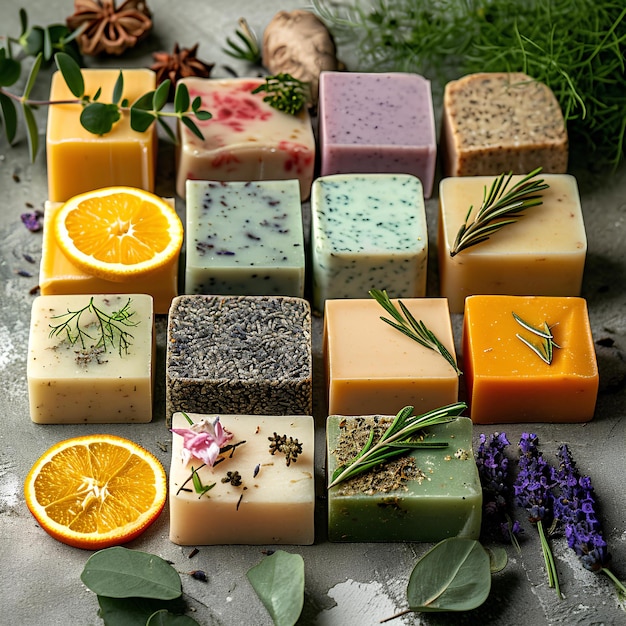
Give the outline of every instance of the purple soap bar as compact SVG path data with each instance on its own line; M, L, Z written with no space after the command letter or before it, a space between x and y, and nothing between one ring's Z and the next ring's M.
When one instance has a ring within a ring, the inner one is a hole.
M414 175L421 180L426 199L431 196L436 162L436 141L434 116L430 82L417 74L401 73L376 73L322 72L320 77L319 114L321 157L321 175L352 173L402 173Z

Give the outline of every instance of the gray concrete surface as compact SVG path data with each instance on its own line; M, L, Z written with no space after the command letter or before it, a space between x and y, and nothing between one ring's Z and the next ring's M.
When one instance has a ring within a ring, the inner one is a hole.
M166 428L163 405L164 319L159 319L157 409L153 423L144 425L88 426L40 426L29 420L26 378L26 353L30 312L41 249L41 234L30 234L21 224L19 215L30 207L41 208L46 198L46 170L43 149L34 164L29 163L24 133L20 127L16 145L8 148L4 135L0 139L0 241L1 315L0 322L0 421L0 559L3 583L0 588L0 624L27 626L99 625L96 596L82 585L79 576L90 553L60 544L40 530L24 504L22 485L28 469L47 448L63 438L104 431L128 437L150 449L168 468L171 435ZM583 294L588 300L601 375L601 388L594 421L583 425L513 425L505 429L513 443L529 428L539 434L546 455L552 455L560 442L568 442L581 470L592 474L600 504L605 533L614 559L614 573L626 581L626 491L625 486L626 402L626 289L626 167L611 175L599 176L573 166L580 183L589 247ZM314 349L316 386L314 410L317 427L316 481L317 489L316 540L314 546L287 548L304 556L306 572L306 601L300 624L330 626L375 624L405 607L405 586L416 559L431 546L419 544L329 544L326 538L323 475L323 424L326 408L322 387L320 319L316 319ZM561 602L547 586L536 531L527 524L520 555L510 549L508 568L493 577L492 592L484 606L468 614L409 615L392 624L464 624L515 625L626 624L626 613L608 580L585 571L561 538L553 542L564 594ZM172 561L182 575L185 597L196 620L204 626L270 624L269 617L246 580L245 572L262 558L261 547L234 546L202 547L193 559L188 558L190 551L168 541L168 509L158 521L129 547L152 552ZM232 34L238 17L245 15L259 34L277 9L298 7L298 1L192 0L149 0L155 23L154 35L138 49L119 60L122 66L147 66L152 50L171 49L176 40L187 47L199 41L201 58L217 63L214 76L226 76L225 64L244 70L220 51L226 36ZM62 21L73 9L70 0L23 0L33 23L44 24ZM160 157L158 191L164 195L174 195L173 147L163 143ZM3 34L19 34L18 7L7 0L0 0L0 29ZM437 295L436 263L432 244L428 294ZM427 203L430 234L436 233L436 197ZM43 72L33 97L46 97L49 73ZM186 573L198 569L207 570L209 582L196 581ZM45 111L38 113L40 141L45 138ZM114 65L119 61L93 60L92 65ZM455 317L455 332L460 339L460 319ZM183 213L184 205L178 198L177 207Z

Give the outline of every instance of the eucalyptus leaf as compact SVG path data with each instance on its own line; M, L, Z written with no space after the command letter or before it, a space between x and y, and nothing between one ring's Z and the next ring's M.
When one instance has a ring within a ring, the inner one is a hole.
M17 126L17 113L15 104L9 97L2 93L0 93L0 107L2 111L4 124L9 144L11 144L15 137Z
M198 622L186 615L178 615L170 612L165 609L162 609L151 615L146 623L146 626L199 626Z
M21 66L19 62L12 58L7 58L5 50L1 48L0 53L0 86L11 86L19 79L21 72Z
M84 81L80 67L72 57L68 53L60 52L55 55L55 61L58 68L61 72L68 87L75 97L80 98L84 95L85 89Z
M479 607L487 598L491 587L491 577L489 557L479 541L455 537L444 540L437 544L418 561L410 576L407 592L407 598L411 610L423 612L466 611Z
M169 138L173 143L178 143L174 132L166 121L162 117L157 117L157 121Z
M133 105L130 111L130 124L132 129L138 132L145 132L152 124L155 121L156 117L153 113L137 108Z
M53 47L50 30L46 28L43 32L43 52L44 58L47 62L52 58L53 52Z
M108 104L97 102L93 102L85 107L81 113L80 117L80 121L83 127L88 131L97 135L103 135L111 131L113 124L117 122L120 118L120 114L117 105L113 104Z
M29 149L29 155L32 163L34 162L38 151L39 143L38 129L34 115L31 106L23 101L22 104L22 110L26 125L27 134Z
M190 98L188 88L184 84L179 82L176 88L174 102L174 108L176 113L183 113L188 111L190 103Z
M117 598L142 597L169 600L179 597L182 592L180 577L174 568L158 556L117 546L96 552L89 558L81 575L81 579L86 586L99 595Z
M491 548L485 548L489 557L490 561L490 569L491 573L496 573L502 571L506 566L508 562L508 557L506 551L502 546L496 546Z
M164 81L154 92L153 99L153 106L154 110L159 111L164 107L168 100L169 92L169 82L167 85Z
M120 69L119 74L114 86L113 94L112 98L112 102L117 105L122 98L124 87L124 80L122 71Z
M41 65L42 61L42 57L41 53L37 55L29 73L26 83L23 95L23 100L27 100L30 96L30 94L35 84Z
M20 8L19 11L19 16L21 28L21 31L20 36L21 36L25 34L28 28L28 18L26 10L24 8Z
M155 91L153 90L144 94L137 99L132 105L132 109L140 109L146 111L152 111L152 107L153 99Z
M264 558L260 563L248 570L247 577L261 601L272 617L275 626L293 626L297 621L302 611L304 603L304 562L301 556L280 550Z
M176 615L185 612L186 606L182 598L168 601L135 597L129 598L114 598L98 595L99 615L104 622L105 626L145 626L152 615L161 610L166 610Z
M30 31L26 32L20 37L19 42L26 54L29 55L34 56L42 52L44 48L44 30L40 27L33 27Z
M181 119L182 123L194 133L199 139L203 140L204 136L200 130L190 117L186 116L182 116Z

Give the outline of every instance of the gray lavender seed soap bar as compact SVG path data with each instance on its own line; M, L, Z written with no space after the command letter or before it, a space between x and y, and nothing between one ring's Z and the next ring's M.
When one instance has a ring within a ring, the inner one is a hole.
M185 294L248 295L279 295L302 297L304 292L304 275L305 271L304 242L299 184L296 179L253 182L219 182L192 180L186 181L186 234L187 242Z
M299 298L279 296L228 296L184 295L174 299L169 315L166 366L166 413L168 421L176 411L206 414L221 413L256 415L310 415L312 411L312 381L311 310L307 301Z
M425 434L425 441L448 443L448 447L437 449L416 449L411 453L338 484L328 491L329 540L337 542L434 542L456 536L475 539L479 537L482 515L482 491L472 448L472 423L469 418L461 417L450 422L428 428ZM365 443L372 427L377 441L393 418L389 416L368 416L352 417L332 415L327 420L327 468L330 477L340 464L352 459Z
M386 289L392 297L424 297L426 288L428 242L423 190L419 179L409 174L341 174L321 177L313 182L311 201L312 223L311 237L312 243L313 302L315 310L323 311L326 299L364 298L371 288Z

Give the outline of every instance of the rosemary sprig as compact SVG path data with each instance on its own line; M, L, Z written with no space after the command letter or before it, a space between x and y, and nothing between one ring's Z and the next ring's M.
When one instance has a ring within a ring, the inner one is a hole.
M450 252L451 258L463 250L487 240L493 234L505 226L514 223L521 217L524 210L542 204L542 197L540 192L550 187L543 179L534 179L543 169L539 167L531 172L507 191L508 186L512 178L512 173L502 174L496 178L489 190L484 186L483 202L473 220L469 220L474 206L470 206L464 221L457 234Z
M243 42L243 47L230 38L226 38L227 47L223 48L223 52L236 59L247 61L258 66L262 63L262 54L258 39L255 33L249 26L245 18L238 19L239 29L234 34Z
M280 73L275 75L266 77L266 82L252 91L253 94L264 92L268 94L262 99L276 109L292 115L299 113L305 105L309 98L309 84L301 81L286 73Z
M374 444L374 429L370 431L369 438L362 450L349 462L339 467L334 471L327 489L329 489L346 480L362 473L393 458L403 455L415 448L442 448L447 446L447 442L425 442L416 440L415 436L424 429L436 425L452 421L462 414L466 407L465 403L459 402L429 411L419 416L413 415L414 407L410 406L405 407L398 413L393 421L378 441Z
M432 331L428 329L422 320L417 321L404 304L399 300L399 304L402 314L393 304L385 290L371 289L369 293L394 319L395 321L382 317L380 319L401 332L421 345L439 353L454 369L456 374L460 376L462 372L459 368L454 358L444 345L441 343Z
M131 297L121 309L110 314L95 305L93 295L86 306L81 309L54 316L51 320L61 320L57 325L49 324L51 330L49 334L50 338L64 333L71 346L79 342L83 350L88 348L96 349L101 348L106 350L108 343L113 347L117 346L119 355L127 354L129 348L132 343L133 335L124 328L137 326L140 322L132 319L136 312L131 309ZM96 317L91 319L85 324L83 320L86 313L91 313ZM90 332L90 326L95 326L97 331L94 337ZM95 341L94 345L86 345Z
M553 359L553 349L561 347L554 342L554 338L550 328L544 320L542 327L536 327L523 320L521 317L512 311L513 318L525 329L542 339L541 344L536 344L530 341L518 333L516 333L516 337L520 340L536 354L543 361L550 366Z

